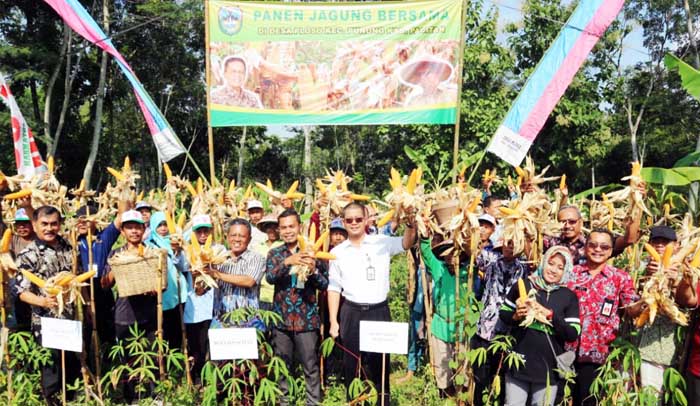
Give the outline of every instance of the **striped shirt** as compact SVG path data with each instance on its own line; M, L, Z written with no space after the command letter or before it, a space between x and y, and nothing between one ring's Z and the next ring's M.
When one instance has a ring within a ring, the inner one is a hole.
M266 259L261 255L248 249L234 259L232 258L228 259L218 267L218 271L230 275L234 275L249 276L255 280L256 284L250 288L241 287L236 285L219 280L219 301L218 312L222 314L241 308L248 307L258 308L259 285L260 281L264 275L265 269Z

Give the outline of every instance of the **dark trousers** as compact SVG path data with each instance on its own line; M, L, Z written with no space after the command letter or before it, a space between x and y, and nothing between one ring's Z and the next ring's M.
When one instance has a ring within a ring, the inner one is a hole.
M110 347L114 342L115 338L114 317L114 311L115 301L113 293L111 289L104 289L101 287L99 278L92 278L91 280L94 285L97 332L101 343L109 343Z
M597 370L601 365L593 363L580 363L576 362L574 366L577 374L576 379L576 384L573 391L573 406L595 406L597 403L595 398L591 393L591 383L597 378L598 374Z
M163 311L163 338L168 344L170 349L182 349L182 325L180 309L179 305L174 308L169 310Z
M192 373L193 379L196 383L201 382L201 372L206 361L208 349L208 330L210 326L211 320L207 320L197 323L185 324L187 337L188 349L188 355L193 358Z
M380 396L384 396L384 405L390 405L390 385L389 381L390 369L390 358L388 354L385 355L384 393L382 393L382 354L376 353L360 352L360 321L391 321L389 308L386 301L378 304L366 306L356 304L347 300L341 305L340 314L340 334L341 344L353 354L344 352L343 359L343 366L345 382L348 388L355 377L364 375L373 383ZM361 356L361 364L358 365L357 355ZM377 404L381 404L381 399L378 399Z
M273 331L272 339L275 355L281 358L285 363L291 375L294 373L293 364L295 356L302 365L306 384L306 406L318 405L321 401L321 392L318 350L319 334L318 330L302 332L297 332L282 330L275 328ZM289 394L287 379L281 378L279 385L283 395L280 400L280 404L284 406L289 405L288 395Z
M42 393L48 405L60 404L60 400L56 395L62 391L62 371L61 350L50 349L51 361L49 365L45 365L41 367L41 387ZM74 384L75 380L80 378L80 361L77 353L68 351L65 351L65 360L66 386ZM66 395L70 399L72 394ZM41 342L40 337L38 342Z
M115 331L116 339L121 342L125 350L125 355L119 361L124 365L132 362L133 355L126 348L127 344L126 340L132 337L130 330L131 325L115 324ZM136 380L128 380L127 375L122 375L121 382L124 388L123 394L127 403L131 403L135 399L140 398L139 394L136 389L137 384ZM157 325L155 321L144 324L137 324L140 331L144 331L146 336L150 341L155 339ZM141 395L149 396L150 389L145 392L147 393Z

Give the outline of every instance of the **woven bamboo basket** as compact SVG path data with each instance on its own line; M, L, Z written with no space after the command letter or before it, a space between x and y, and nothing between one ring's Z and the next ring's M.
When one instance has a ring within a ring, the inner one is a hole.
M147 249L143 257L131 254L122 255L118 255L109 259L108 262L114 275L116 285L119 297L125 297L154 292L160 289L165 290L167 287L167 255L165 250L151 249Z
M432 211L436 218L439 225L441 226L446 225L459 210L459 202L456 200L448 200L436 204L432 207Z

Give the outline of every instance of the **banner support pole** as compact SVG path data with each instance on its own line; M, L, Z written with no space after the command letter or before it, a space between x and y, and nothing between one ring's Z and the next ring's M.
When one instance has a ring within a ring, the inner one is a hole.
M465 26L466 20L466 9L468 5L467 1L465 0L462 5L462 9L460 33L460 39L458 69L458 78L457 105L454 130L453 143L453 153L452 184L456 183L458 173L459 147L461 113L461 101L462 93L463 75L464 55L466 30Z
M209 48L210 40L209 23L208 19L209 13L209 0L204 0L205 8L204 16L205 28L205 69L207 108L207 123L208 145L210 180L212 187L215 183L215 169L214 152L213 129L211 126L210 99L210 77L211 73Z

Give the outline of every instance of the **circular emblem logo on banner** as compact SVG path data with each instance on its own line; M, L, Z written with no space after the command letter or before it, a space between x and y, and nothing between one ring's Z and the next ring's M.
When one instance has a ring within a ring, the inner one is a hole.
M243 15L241 9L238 7L223 7L219 9L218 18L219 26L222 32L228 35L232 35L237 34L241 30L242 24L242 19Z

